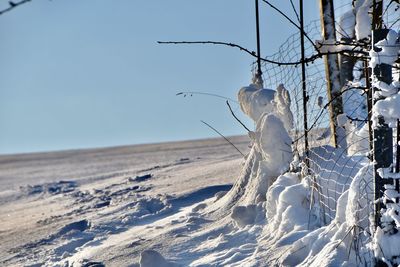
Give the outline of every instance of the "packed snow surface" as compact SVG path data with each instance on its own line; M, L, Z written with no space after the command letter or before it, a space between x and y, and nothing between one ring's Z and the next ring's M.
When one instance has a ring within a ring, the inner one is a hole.
M0 216L0 266L24 266L37 264L47 266L92 266L96 263L111 266L174 266L177 262L193 260L182 256L185 251L180 245L194 231L206 228L212 221L198 215L205 207L204 200L211 199L228 191L241 169L242 156L231 146L221 139L204 140L98 149L0 156L0 213L4 216ZM249 142L248 137L234 137L230 140L245 153ZM192 243L191 249L197 248L198 241ZM174 249L182 249L179 258Z

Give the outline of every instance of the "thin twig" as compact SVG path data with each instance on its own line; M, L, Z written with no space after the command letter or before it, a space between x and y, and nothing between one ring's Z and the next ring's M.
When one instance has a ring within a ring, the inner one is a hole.
M339 54L343 54L351 57L360 59L364 59L364 57L358 56L354 56L354 54L367 54L367 52L361 51L356 51L352 50L344 50L332 52L328 52L324 53L319 52L305 59L291 62L280 62L261 57L260 59L265 62L278 65L279 66L285 66L292 65L296 66L301 64L303 62L308 63L313 62L318 59L325 55ZM257 58L256 52L250 50L244 47L237 44L225 42L217 41L157 41L158 44L205 44L222 45L237 48L246 53L256 58Z
M205 44L222 45L237 48L242 51L256 58L257 58L257 55L255 51L251 51L248 49L244 47L234 43L223 42L219 41L157 41L158 44ZM299 62L295 62L283 63L271 60L264 58L259 58L263 61L274 64L283 65L297 65L301 63L301 61Z
M332 249L336 249L343 241L344 243L344 241L349 234L353 230L354 226L351 226L350 228L345 235L340 241L337 245L336 243L336 246Z
M32 0L22 0L18 2L9 1L9 7L6 8L2 10L0 10L0 15L2 15L7 12L11 11L12 9L16 8L21 5L25 4L31 1Z
M252 132L249 130L250 129L246 127L244 123L242 123L234 113L230 105L228 100L227 99L226 103L231 113L236 120L249 132Z
M210 125L202 120L201 121L201 122L210 128L217 133L222 137L230 144L244 157L246 156L235 146L235 145L222 134L220 132Z
M268 1L266 0L261 0L264 2L268 5L275 10L285 18L293 25L301 31L303 35L307 38L317 51L317 48L315 44L306 33L304 30L285 14L279 9Z
M293 0L290 0L291 5L294 12L297 18L298 22L300 22L299 14L298 13L293 3Z
M221 98L227 100L229 100L238 104L239 104L238 102L230 98L216 94L204 92L188 91L184 91L176 94L176 96L181 95L185 95L183 96L196 94L200 95L204 95L216 97Z
M333 102L335 101L340 97L346 92L355 89L350 87L343 90L336 95L322 107L320 112L318 116L316 116L315 120L314 118L314 122L311 126L307 131L308 132L310 132L316 125L319 119L323 114L324 110ZM303 134L293 141L292 143L296 143L297 142L305 136L304 132Z

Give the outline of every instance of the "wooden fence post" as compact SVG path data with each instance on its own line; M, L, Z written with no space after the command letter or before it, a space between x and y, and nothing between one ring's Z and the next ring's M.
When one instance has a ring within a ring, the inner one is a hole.
M337 54L331 54L324 57L325 63L325 69L327 84L327 88L328 100L331 104L329 106L330 120L331 136L331 142L334 147L338 147L339 143L343 141L344 136L338 136L337 125L337 116L343 112L343 108L341 95L340 76L338 60ZM336 40L334 11L333 0L320 0L320 12L321 24L322 36L324 40Z

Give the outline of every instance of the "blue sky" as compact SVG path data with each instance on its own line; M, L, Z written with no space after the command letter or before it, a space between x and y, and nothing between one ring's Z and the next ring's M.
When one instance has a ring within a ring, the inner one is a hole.
M109 0L35 0L10 12L0 16L0 134L0 154L110 146L203 138L217 135L199 121L204 120L226 135L245 134L244 130L232 117L223 100L205 96L195 95L191 97L174 96L179 91L197 91L215 93L235 99L237 90L250 82L252 57L232 48L198 45L187 46L159 45L156 40L213 40L235 42L255 51L254 1L210 0L156 0L152 1L126 0L113 1ZM261 15L262 55L272 54L287 37L297 30L260 1ZM317 1L311 0L305 3L305 21L318 19ZM275 4L293 17L289 2L274 0ZM250 121L245 119L236 105L233 110L250 126ZM0 7L4 7L7 1L2 1Z

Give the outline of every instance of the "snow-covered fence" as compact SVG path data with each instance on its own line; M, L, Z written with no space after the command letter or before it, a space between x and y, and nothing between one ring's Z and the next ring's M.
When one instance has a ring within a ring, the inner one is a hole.
M320 217L322 224L328 224L335 219L338 199L348 188L362 166L369 162L368 153L370 149L370 134L368 126L368 109L365 73L367 66L364 61L356 61L353 73L353 81L342 88L341 96L343 101L344 114L338 117L338 121L334 122L338 128L338 148L331 146L331 139L327 90L327 82L325 76L323 59L317 59L306 66L307 100L308 140L310 147L307 157L303 157L304 161L308 163L308 173L312 178L312 190L314 202L310 208L310 212ZM304 156L304 125L303 97L301 85L301 66L289 65L276 65L265 63L263 67L264 88L275 88L281 83L290 93L295 126L292 132L294 151ZM373 207L371 206L374 200L372 175L373 171L369 168L365 177L361 178L358 183L359 203L353 207L358 207L357 214L359 221L356 225L365 232L369 227L368 213ZM279 62L299 62L300 40L300 33L295 33L282 44L277 52L266 58ZM390 1L384 1L383 21L385 26L399 29L399 12L395 5L386 8ZM310 22L304 29L311 40L321 40L320 20ZM352 9L351 1L344 5L340 5L336 10L337 21L349 18L342 14ZM312 43L306 41L306 58L316 53ZM344 34L346 22L337 23L337 32L340 38Z
M400 82L398 49L400 22L400 4L387 0L382 1L381 17L374 15L371 20L372 1L351 1L335 10L336 21L337 40L326 40L319 42L325 50L318 52L325 53L338 53L341 66L341 88L340 95L343 107L343 114L339 114L334 122L336 130L336 142L332 142L329 108L328 83L326 79L324 62L320 57L308 62L306 69L306 81L307 93L305 98L302 89L302 71L299 64L284 64L289 62L300 62L301 45L299 32L292 35L280 46L277 52L266 59L282 64L263 63L264 88L276 89L281 83L290 92L291 104L294 120L294 127L292 131L293 149L299 156L303 168L302 173L310 191L309 227L315 227L310 224L316 218L320 225L332 226L344 223L349 230L342 240L348 238L349 246L354 248L356 260L362 266L374 266L378 261L376 257L389 259L393 256L396 262L400 262L398 252L391 252L388 245L390 236L384 240L384 232L395 227L393 221L398 222L400 179L397 179L400 166L400 156L390 161L384 170L390 174L376 174L383 169L378 169L377 160L373 160L376 151L381 150L380 158L389 157L388 150L399 151L400 129L394 129L398 136L393 135L394 149L389 141L377 148L372 146L382 135L374 133L372 122L377 109L384 106L383 111L385 119L399 119L400 113L396 113L398 108L385 106L390 102L398 107L399 83L393 84L388 79L384 80L386 84L376 83L377 78L370 80L374 58L374 54L371 49L371 22L375 22L376 16L382 28L395 30L383 40L386 45L380 47L384 51L375 53L382 58L387 56L386 50L394 50L389 56L394 57L390 64L394 66L392 73L394 81ZM309 23L304 30L308 37L305 45L306 59L312 58L315 53L315 45L308 40L321 40L320 20ZM373 101L373 88L380 87L378 91L391 99L376 105ZM384 177L390 185L379 189L377 177ZM391 128L399 128L399 122L392 120ZM380 201L385 202L389 208L381 210ZM307 136L304 124L305 118L308 125ZM306 97L306 113L302 105ZM379 76L383 73L380 69L378 73L374 70L375 75ZM309 145L306 152L305 137ZM366 248L371 245L375 246L373 250ZM396 177L395 182L388 177ZM384 228L379 226L383 222Z
M326 224L330 223L335 217L337 200L349 186L352 179L358 171L360 162L366 160L365 153L368 148L368 132L360 133L359 122L348 123L347 118L342 118L343 126L354 131L349 131L353 138L342 135L338 140L339 144L346 144L345 140L348 140L346 147L340 148L335 148L330 145L330 136L328 99L326 87L327 83L324 70L324 63L322 59L318 59L308 65L306 70L308 122L309 128L308 136L310 147L307 158L303 158L309 162L309 172L313 179L313 191L318 202L312 208L318 210L321 221ZM304 128L303 124L304 114L302 103L303 99L301 88L301 71L300 66L263 64L263 68L265 88L275 88L279 84L283 84L290 93L292 100L292 111L294 115L294 122L295 126L292 135L294 141L294 150L300 154L304 154ZM277 53L273 54L268 58L281 62L292 62L298 60L300 47L299 33L296 33L289 37L280 47ZM346 106L358 107L349 116L355 116L354 112L366 114L366 103L356 89L352 90L348 88L344 100ZM305 31L312 40L320 40L320 21L313 21L305 27ZM315 51L312 43L306 43L306 56L311 56ZM357 163L353 157L348 157L348 151L351 155L361 154Z
M340 11L336 13L337 38L316 42L319 46L318 50L321 54L338 53L341 65L340 96L343 107L343 114L329 114L329 106L334 95L328 96L328 82L325 75L325 66L322 59L309 60L316 53L314 44L309 40L321 40L320 21L313 21L303 29L308 36L305 49L308 64L305 71L306 97L302 90L302 71L299 65L288 63L300 62L301 41L299 32L292 35L281 45L277 52L266 59L280 64L263 64L264 87L273 89L282 84L290 93L294 124L292 132L293 149L300 157L304 182L310 190L309 228L316 227L311 222L319 222L320 226L326 225L328 229L333 226L342 224L347 227L346 234L338 238L354 250L355 261L361 266L382 266L377 263L385 262L386 266L398 266L400 262L398 246L394 244L400 230L399 222L400 164L400 129L393 129L397 136L393 135L390 128L399 128L400 111L398 113L400 84L399 36L400 22L400 4L389 0L378 1L356 0L340 6ZM371 49L371 30L381 28L388 34L382 37L377 49ZM376 122L379 115L386 118L388 133L386 140L381 132L371 122ZM391 65L375 69L374 61ZM397 159L392 158L393 154L387 151L397 151ZM338 138L332 143L332 134ZM334 133L329 132L331 128L337 129ZM329 119L336 116L336 120L331 122ZM308 130L303 126L307 120ZM377 142L384 138L387 142ZM385 165L380 164L385 157ZM306 109L302 106L306 100ZM329 127L333 123L335 127Z

